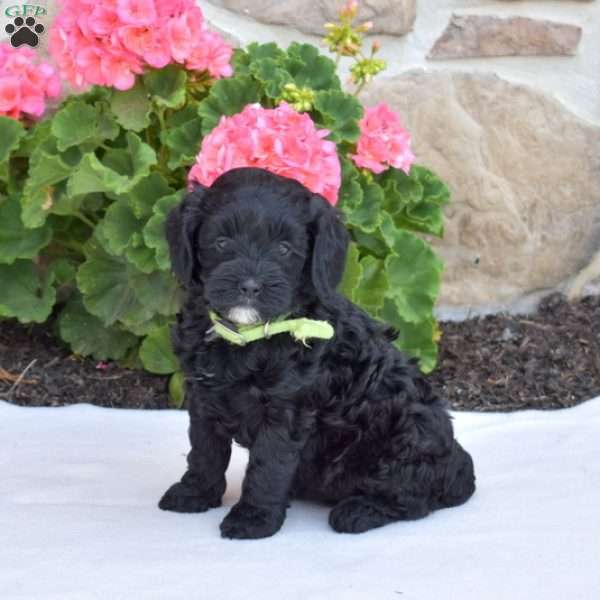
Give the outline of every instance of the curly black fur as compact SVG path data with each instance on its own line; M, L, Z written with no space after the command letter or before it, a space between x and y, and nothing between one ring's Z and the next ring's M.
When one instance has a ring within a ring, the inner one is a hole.
M210 188L198 187L168 216L167 231L174 271L187 291L186 300L173 333L174 345L186 376L186 395L189 409L191 450L186 474L166 492L159 504L162 509L183 512L200 512L219 505L226 486L225 473L230 457L232 439L251 450L241 498L221 524L222 536L232 538L259 538L273 535L282 525L290 498L312 499L333 505L328 521L336 531L358 533L396 521L421 518L436 509L462 504L474 493L475 480L471 458L454 439L451 422L443 402L435 395L413 361L407 359L393 347L394 331L380 324L335 291L343 272L348 236L333 207L298 183L257 169L235 169L220 177ZM210 326L207 312L209 308L225 316L237 305L254 309L262 321L285 315L327 320L335 327L335 336L331 341L312 340L308 349L288 335L279 335L242 347L204 337Z

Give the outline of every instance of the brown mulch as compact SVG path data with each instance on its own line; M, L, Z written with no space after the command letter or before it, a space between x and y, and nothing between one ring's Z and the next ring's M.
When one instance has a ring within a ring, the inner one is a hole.
M450 322L442 323L443 337L441 342L438 367L431 376L434 383L449 400L452 408L459 410L506 411L529 408L552 409L572 406L600 395L600 297L588 297L571 304L557 293L543 300L535 314L526 316L496 315L455 323Z
M12 321L0 321L0 399L25 406L58 406L77 403L88 403L106 407L155 409L168 407L167 379L136 370L123 369L114 363L106 363L74 356L55 336L51 325L24 326Z
M600 297L589 297L571 305L558 294L544 300L536 314L524 316L496 315L459 322L443 322L439 366L429 377L456 410L505 411L529 408L552 409L570 406L600 395ZM52 325L25 326L6 320L0 322L0 399L27 406L56 406L82 402L111 407L159 409L169 407L166 378L74 356L54 336Z

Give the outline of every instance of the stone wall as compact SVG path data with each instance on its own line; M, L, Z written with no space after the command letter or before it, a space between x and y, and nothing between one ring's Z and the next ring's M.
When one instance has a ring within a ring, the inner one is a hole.
M504 309L527 310L543 294L565 286L588 262L600 246L600 0L485 0L362 0L363 17L373 20L390 69L363 94L366 104L385 99L400 111L413 136L418 161L435 169L451 185L454 202L447 212L446 238L437 246L447 265L439 311L445 317ZM322 23L332 19L338 1L329 0L212 0L202 5L209 20L240 42L274 40L285 45L296 38L318 44Z

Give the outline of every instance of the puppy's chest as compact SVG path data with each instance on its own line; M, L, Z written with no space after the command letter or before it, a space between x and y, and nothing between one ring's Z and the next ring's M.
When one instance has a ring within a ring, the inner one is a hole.
M216 346L204 353L197 366L200 377L195 377L196 389L193 402L218 421L239 444L246 447L250 446L265 419L271 420L283 410L287 412L291 408L293 413L301 412L306 403L311 401L306 386L309 380L302 360L294 359L295 349L265 344L263 348L225 348Z
M306 386L309 381L313 380L317 369L313 359L307 358L294 342L279 339L260 341L244 347L233 346L225 342L209 343L197 364L198 379L202 381L204 386L217 392L243 395L258 400L266 401L270 398L282 398L292 395Z

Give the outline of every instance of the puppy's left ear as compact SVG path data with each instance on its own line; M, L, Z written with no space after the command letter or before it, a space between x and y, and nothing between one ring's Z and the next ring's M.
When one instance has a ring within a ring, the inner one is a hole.
M319 195L314 195L311 201L314 216L312 222L315 234L312 252L311 275L314 286L321 300L326 300L333 295L343 276L349 239L349 235L335 208Z
M170 254L172 269L179 280L185 287L189 287L194 280L195 257L196 251L194 245L196 232L201 223L201 219L203 212L203 201L206 195L207 188L197 183L193 191L186 195L182 202L170 212L167 218L165 228Z

